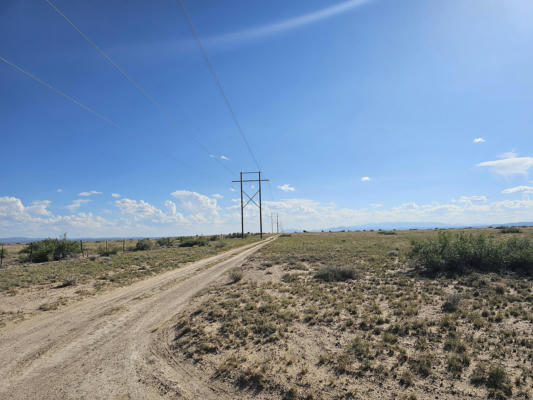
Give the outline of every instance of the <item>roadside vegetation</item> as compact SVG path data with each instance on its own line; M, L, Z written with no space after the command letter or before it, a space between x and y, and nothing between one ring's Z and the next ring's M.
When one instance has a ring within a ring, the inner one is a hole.
M19 246L18 251L9 251L9 258L3 260L5 268L0 270L0 327L8 321L24 318L26 314L36 310L45 311L56 309L73 298L79 298L96 293L106 288L126 285L139 280L227 250L257 241L259 237L255 235L248 235L243 239L232 236L219 235L206 238L193 237L169 238L163 241L147 239L120 241L114 241L84 242L84 255L81 254L80 243L76 241L50 239L23 245L8 245L13 249ZM201 241L201 245L181 246L182 243L189 243L193 241Z
M189 362L206 376L206 380L233 387L243 397L292 399L427 398L450 399L527 398L533 397L533 277L531 273L531 245L533 228L520 228L521 232L508 236L493 229L453 231L395 231L394 235L372 232L308 233L281 237L258 252L239 269L230 271L227 278L230 284L221 284L195 300L189 310L178 315L174 330L173 352L179 362Z

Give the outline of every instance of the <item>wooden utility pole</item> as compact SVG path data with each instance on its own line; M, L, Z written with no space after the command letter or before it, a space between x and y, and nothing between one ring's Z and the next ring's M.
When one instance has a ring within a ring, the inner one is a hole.
M244 208L250 203L255 204L259 209L260 236L262 240L263 235L262 222L262 206L261 187L261 183L270 180L266 179L261 179L261 172L260 171L256 172L240 172L240 180L231 182L239 182L241 190L241 231L243 239L244 237ZM252 196L248 195L243 188L243 183L247 182L258 182L259 187L257 192ZM243 174L258 174L258 179L251 179L243 180ZM245 205L243 195L247 196L248 200ZM259 203L257 203L254 199L257 194Z

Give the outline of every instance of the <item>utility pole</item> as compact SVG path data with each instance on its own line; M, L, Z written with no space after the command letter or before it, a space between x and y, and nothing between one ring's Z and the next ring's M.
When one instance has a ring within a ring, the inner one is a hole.
M248 204L252 203L256 205L259 209L260 236L262 240L263 235L262 222L262 206L261 187L261 183L270 180L261 178L261 172L260 171L256 172L240 172L240 180L231 182L239 182L241 190L241 230L242 238L244 238L244 209ZM251 196L246 193L243 188L243 184L248 182L258 182L258 190L255 194ZM258 179L249 179L243 180L243 174L258 174ZM247 196L248 200L245 205L243 195ZM257 203L254 199L257 194L259 203Z
M274 226L273 215L271 212L271 231L272 235L274 231Z
M279 215L277 212L276 217L276 222L277 232L279 235Z

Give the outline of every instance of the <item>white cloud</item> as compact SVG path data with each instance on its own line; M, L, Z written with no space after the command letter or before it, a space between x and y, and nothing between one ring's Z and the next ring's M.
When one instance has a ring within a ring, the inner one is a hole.
M78 193L78 196L87 197L93 195L100 195L103 193L101 192L92 190L90 191Z
M114 198L120 198L121 196L121 195L117 193L113 193L110 195Z
M519 186L515 187L509 188L503 190L502 192L503 194L522 193L528 194L533 193L533 187L531 186Z
M236 190L236 189L232 187L231 186L229 190L232 192L235 192Z
M26 211L30 214L36 216L48 216L52 215L50 211L46 208L51 204L51 201L47 200L43 200L41 201L33 201L31 206L27 207L26 206Z
M168 200L164 202L165 207L170 215L176 215L177 213L177 209L176 204L172 201Z
M179 207L189 213L188 219L193 222L205 222L215 220L218 216L218 209L217 200L201 194L200 193L184 190L178 190L171 193L171 196L179 200L180 202Z
M475 196L461 196L457 202L460 203L466 203L481 202L485 202L487 201L487 197L485 196L479 196L473 195ZM453 199L452 202L455 202Z
M220 194L217 193L215 194L210 195L214 198L219 200L223 198L224 196Z
M383 204L379 203L371 203L370 206L374 208L378 208L383 207Z
M221 154L220 159L228 161L226 160L229 160L229 158L223 155L222 156Z
M486 140L480 137L478 137L473 139L473 143L484 143L485 141Z
M514 153L504 153L502 159L491 161L482 162L477 164L478 167L489 167L493 171L498 174L507 177L515 175L527 175L529 168L533 167L533 157L519 157Z
M63 192L63 189L59 188L60 189L57 189L58 194L59 193Z
M277 188L282 191L287 192L291 192L295 191L295 188L288 184L284 184L282 185L278 185Z
M371 178L367 176L363 176L362 178L361 176L361 181L364 182L368 182L372 179Z
M237 42L261 38L271 36L299 28L335 16L364 5L370 2L370 0L349 0L341 3L306 14L281 21L273 24L226 34L219 36L205 39L206 45L217 45Z
M153 218L159 218L164 217L164 213L158 209L154 206L143 200L138 200L140 201L125 198L114 201L116 205L122 214L132 216L136 220L146 219Z
M73 201L73 203L65 207L66 208L70 211L73 212L77 210L83 204L88 203L92 200L86 199L77 199Z

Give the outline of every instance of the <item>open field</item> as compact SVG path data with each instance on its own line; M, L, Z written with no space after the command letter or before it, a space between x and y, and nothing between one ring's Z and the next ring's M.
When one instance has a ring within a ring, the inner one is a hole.
M438 399L532 398L533 391L533 276L512 273L476 272L454 276L430 277L414 268L408 256L412 240L436 237L437 231L400 231L394 232L362 232L316 233L284 235L257 253L241 268L230 273L226 283L212 287L175 318L170 347L174 364L197 371L206 386L222 388L235 396L266 399L368 399L399 398ZM496 229L464 230L493 237L496 243L515 237L533 239L533 228L520 228L520 233L504 233Z
M244 239L236 238L217 238L217 240L207 240L203 246L179 247L180 240L175 240L175 245L168 247L154 246L152 250L130 251L122 252L122 241L109 241L108 248L120 248L119 252L105 256L98 256L98 247L102 246L104 242L84 242L84 248L89 250L89 257L77 255L63 260L38 263L21 262L21 256L17 253L25 246L15 244L7 246L9 258L6 268L0 270L0 327L11 321L18 321L36 313L58 308L73 300L92 295L106 289L125 285L184 265L258 240L258 236L248 236ZM137 240L129 240L126 245L126 249L135 247Z

